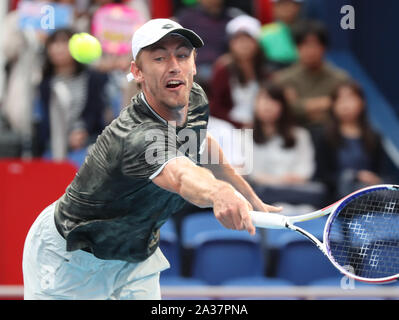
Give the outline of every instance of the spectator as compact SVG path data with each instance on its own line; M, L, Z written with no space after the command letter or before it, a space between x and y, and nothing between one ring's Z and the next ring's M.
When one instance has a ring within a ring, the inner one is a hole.
M126 1L108 0L93 0L89 10L93 34L101 39L114 39L112 46L108 45L103 46L103 52L102 56L93 66L100 72L107 73L109 77L106 90L110 99L111 107L110 111L107 115L107 122L109 122L119 115L122 107L128 105L132 96L138 92L134 82L130 83L126 82L126 76L129 72L132 59L131 52L126 47L130 48L130 41L127 46L125 38L130 40L135 28L132 24L135 24L136 28L150 18L150 4L145 0L130 0ZM125 49L126 53L122 53L118 48L126 45ZM109 25L113 25L112 31L108 29ZM130 18L135 11L135 19ZM95 17L98 13L102 18ZM105 11L108 17L104 19ZM131 30L131 35L129 35L127 30ZM121 31L117 31L117 25ZM105 23L108 27L104 28ZM113 50L117 52L109 52Z
M102 57L94 64L94 68L101 73L108 74L108 79L106 87L106 93L110 100L110 108L106 110L105 121L109 123L118 116L122 108L130 103L131 97L137 93L136 83L130 83L126 81L126 74L128 74L130 65L132 59L131 54L115 55L103 53Z
M273 13L275 21L283 22L285 24L292 30L296 27L301 20L302 20L300 15L302 7L303 0L273 0Z
M317 127L323 125L328 117L328 110L331 104L330 96L336 86L349 78L348 74L344 71L332 65L325 61L325 54L328 44L328 37L326 29L320 22L310 21L302 24L295 35L295 39L299 56L299 61L293 65L283 70L279 71L275 74L275 80L285 87L285 94L294 112L296 118L300 124L310 127Z
M145 22L151 18L150 7L149 1L145 0L88 0L88 4L84 5L83 4L79 6L80 17L82 18L82 22L80 23L82 31L87 32L91 32L91 25L93 16L98 9L103 6L110 4L115 4L124 5L128 7L137 11Z
M248 140L247 144L253 144L253 152L247 152L245 155L248 169L253 163L252 172L246 177L263 200L267 199L273 203L287 203L293 205L306 204L318 207L325 203L325 188L321 183L313 181L316 166L314 146L309 132L304 128L296 125L293 118L282 87L270 83L261 86L255 102L255 118L253 128L253 140Z
M2 122L6 123L1 132L2 140L6 137L13 141L9 147L17 150L21 150L21 139L29 146L32 133L32 98L34 94L34 88L39 83L40 79L41 51L46 37L45 33L39 30L21 29L19 23L19 11L15 10L8 13L5 18L1 23L2 32L1 43L0 47L4 55L6 76L5 81L4 96L2 99L1 114ZM30 156L30 147L28 146L26 155ZM9 145L7 141L2 141L1 144ZM13 156L20 155L20 151ZM2 131L7 127L7 132Z
M34 9L31 19L26 19L29 10L17 9L7 14L2 24L3 34L1 48L5 58L6 70L6 79L4 95L1 110L1 115L2 121L9 128L9 132L2 132L2 137L10 137L13 142L10 148L23 151L19 153L24 157L30 157L32 150L31 142L32 138L32 111L35 89L41 79L42 53L44 45L49 33L53 32L53 27L40 27L36 26L37 14ZM74 0L49 0L46 2L63 5L66 13L70 7L72 15L69 22L66 15L65 20L54 18L55 29L60 22L64 26L65 23L74 24L75 27L80 25L76 7L78 2ZM26 4L37 2L38 7L43 5L39 0L25 1ZM21 0L19 4L24 4ZM15 145L17 142L19 146Z
M210 109L211 115L229 122L233 124L238 128L251 126L253 118L253 111L254 101L260 82L267 77L267 66L264 55L257 41L260 29L260 22L251 16L242 15L235 18L229 22L226 28L229 38L229 52L219 57L214 66L211 82L210 103Z
M253 170L251 175L251 180L258 184L275 185L303 184L311 179L315 169L314 152L312 141L307 130L301 127L295 126L289 107L284 96L282 88L275 85L266 85L261 87L255 101L255 118L253 128L253 140L254 144L253 155Z
M274 22L267 24L263 26L260 38L260 43L265 54L272 63L273 69L277 70L288 66L297 61L298 56L293 36L293 31L302 20L301 16L300 16L303 0L272 0L273 7Z
M231 18L224 4L224 0L198 0L198 5L182 9L176 16L178 22L185 27L194 31L203 39L206 46L198 50L197 63L197 71L196 80L206 92L211 75L212 66L216 59L227 51L227 41L226 26Z
M74 60L71 56L68 49L68 41L74 33L68 29L59 29L49 36L45 46L45 61L43 69L43 78L39 88L39 99L37 108L40 116L38 130L38 152L48 151L54 159L66 159L69 152L84 151L89 144L94 140L104 127L103 115L107 106L107 101L104 94L107 76L91 70Z
M145 0L128 0L124 2L126 5L139 12L144 19L146 21L150 19L151 19L150 5L149 1Z
M331 120L326 129L323 138L317 139L318 176L329 185L336 198L340 198L355 190L365 186L382 183L387 176L386 168L389 162L388 158L384 152L381 143L379 135L373 130L368 121L366 107L366 103L364 93L361 87L353 81L349 81L338 86L331 96L332 101Z
M240 145L241 139L241 130L237 130L232 124L224 120L216 118L217 117L209 116L208 123L207 132L212 135L214 139L218 142L228 162L240 172L241 169L244 165L245 160L242 154Z

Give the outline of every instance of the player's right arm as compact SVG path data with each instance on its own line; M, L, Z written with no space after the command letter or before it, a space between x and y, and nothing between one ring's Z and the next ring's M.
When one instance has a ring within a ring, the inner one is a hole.
M229 183L216 179L210 170L197 166L189 159L185 157L178 157L169 161L162 170L152 181L158 186L167 190L178 194L191 203L200 207L213 207L215 216L223 226L230 229L241 230L246 230L251 234L255 234L255 228L249 215L249 211L253 210L251 204L234 189Z

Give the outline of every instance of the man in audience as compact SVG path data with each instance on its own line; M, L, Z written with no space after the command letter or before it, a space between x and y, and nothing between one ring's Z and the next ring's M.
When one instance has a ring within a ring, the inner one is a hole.
M281 21L287 25L291 28L295 28L295 27L301 20L300 13L302 8L303 0L273 0L273 14L275 21Z
M284 86L286 96L289 102L299 123L309 127L316 127L322 125L328 117L328 110L331 104L330 95L338 84L348 79L349 75L345 71L333 66L325 60L325 55L328 45L328 35L326 29L321 23L314 21L309 21L302 24L296 31L295 38L299 56L299 61L293 65L276 73L274 77L277 82Z
M272 5L274 22L263 25L259 41L272 69L274 70L278 70L291 65L291 64L297 62L298 56L293 36L293 30L304 20L301 16L301 12L303 0L273 0Z

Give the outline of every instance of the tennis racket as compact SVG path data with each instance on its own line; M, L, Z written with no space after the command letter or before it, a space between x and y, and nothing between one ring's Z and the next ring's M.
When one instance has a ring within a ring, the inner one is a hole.
M331 205L317 211L302 215L294 216L285 216L280 214L251 211L250 215L255 226L260 228L287 229L295 231L306 237L316 245L328 258L337 269L345 275L356 280L371 283L386 283L399 279L399 185L375 185L354 192ZM325 225L322 242L316 237L305 230L294 224L324 216L330 214Z

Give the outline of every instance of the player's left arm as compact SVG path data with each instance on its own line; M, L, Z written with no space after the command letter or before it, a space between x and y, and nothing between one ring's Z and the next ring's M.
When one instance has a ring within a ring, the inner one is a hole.
M230 165L223 152L218 142L208 133L206 138L207 140L207 148L208 164L203 164L204 167L210 170L217 179L225 181L229 183L248 200L256 211L271 211L275 212L276 208L264 203L256 194L252 188L248 183L236 170L232 165ZM217 163L212 163L212 159L217 159Z

